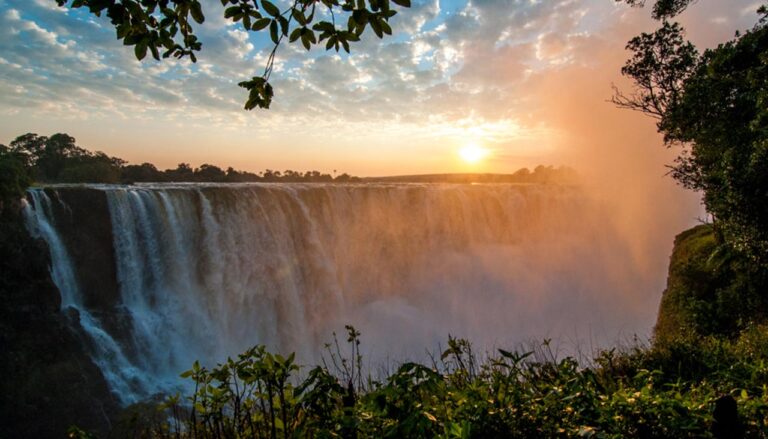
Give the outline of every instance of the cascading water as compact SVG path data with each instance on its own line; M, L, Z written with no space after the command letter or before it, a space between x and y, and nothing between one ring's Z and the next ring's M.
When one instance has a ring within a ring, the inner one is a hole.
M59 235L52 217L53 208L51 200L43 190L28 190L32 204L26 203L24 210L27 226L33 237L41 238L45 240L51 253L51 277L61 293L61 309L73 309L77 311L80 325L90 341L94 359L115 393L124 404L136 402L143 391L152 387L154 384L146 380L143 372L135 367L125 356L121 347L108 332L103 329L101 324L83 304L82 296L75 274L75 270L68 252Z
M633 271L630 255L599 210L578 188L559 186L411 184L182 184L122 186L71 186L29 190L28 228L47 242L51 252L52 276L62 295L62 306L76 309L92 347L92 355L125 404L178 385L178 375L197 359L210 364L258 343L283 351L296 351L307 361L314 359L331 333L349 322L361 329L376 358L418 355L451 333L468 337L485 345L517 343L532 337L570 334L576 331L604 334L612 341L619 331L647 331L650 317L627 305L626 297L647 289L649 281ZM625 267L609 274L606 265Z

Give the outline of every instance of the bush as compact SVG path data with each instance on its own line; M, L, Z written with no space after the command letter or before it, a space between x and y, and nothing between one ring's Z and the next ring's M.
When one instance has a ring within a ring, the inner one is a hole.
M717 400L732 397L738 409L738 428L749 437L764 437L768 432L768 412L766 327L751 327L734 341L710 338L699 344L683 342L676 349L634 348L624 353L613 350L600 353L592 366L584 367L572 358L556 359L546 343L536 352L510 352L502 350L480 363L465 340L449 339L448 348L431 366L407 362L381 381L360 378L360 359L356 349L359 334L350 328L351 359L343 358L337 343L329 361L308 371L303 380L298 380L293 356L283 357L258 346L210 370L196 364L182 375L194 381L196 391L184 399L177 395L159 407L167 421L151 429L152 436L167 437L178 435L203 438L234 437L285 438L289 437L464 438L596 437L623 438L711 437L717 421L712 414Z

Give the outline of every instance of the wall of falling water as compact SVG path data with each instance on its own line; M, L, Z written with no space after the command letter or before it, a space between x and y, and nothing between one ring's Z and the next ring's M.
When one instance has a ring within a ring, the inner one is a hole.
M181 184L122 186L56 186L28 191L27 221L31 233L45 239L51 252L53 277L63 296L62 306L77 310L96 362L125 404L178 385L178 375L197 359L210 365L257 343L283 352L296 351L305 362L315 360L333 332L350 322L362 331L365 350L371 361L419 356L451 334L470 338L482 348L513 345L535 338L552 337L576 343L607 344L634 333L648 334L654 318L643 297L663 284L663 272L652 275L636 270L626 239L613 229L608 211L575 187L547 185L349 184Z

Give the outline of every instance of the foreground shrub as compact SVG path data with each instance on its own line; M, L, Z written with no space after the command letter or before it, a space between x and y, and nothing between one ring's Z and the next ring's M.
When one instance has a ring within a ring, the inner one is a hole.
M696 344L683 341L675 349L636 348L625 352L603 351L588 368L571 358L559 359L550 351L548 341L534 352L511 352L499 349L498 354L479 361L466 340L450 338L445 352L430 365L406 363L380 381L363 375L358 351L359 333L349 326L350 357L345 357L336 342L322 365L300 374L293 356L283 357L258 346L209 370L197 364L181 375L193 381L196 390L187 397L174 396L158 406L152 425L134 426L133 436L216 438L254 437L259 438L495 438L568 437L623 438L722 437L722 431L750 437L768 436L768 371L765 327L752 327L735 341L708 339ZM715 417L715 405L727 408L734 400L739 413L733 412L734 425Z

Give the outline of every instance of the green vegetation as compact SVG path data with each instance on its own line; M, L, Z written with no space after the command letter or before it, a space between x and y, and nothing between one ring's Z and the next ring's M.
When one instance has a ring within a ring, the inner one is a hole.
M768 50L768 6L758 8L759 20L753 28L720 45L701 54L686 40L683 26L666 21L692 2L687 0L656 2L655 18L662 20L661 28L652 33L644 33L631 40L626 47L633 53L621 72L634 80L637 89L628 97L617 90L613 101L621 107L639 111L655 118L667 146L681 148L670 174L683 186L702 193L705 206L712 219L712 224L697 227L678 236L670 263L668 285L661 303L656 331L655 348L677 350L696 345L698 340L719 337L723 343L732 343L756 325L764 324L768 315L768 158L768 69L766 65Z
M667 288L661 302L655 334L657 344L669 345L682 337L719 336L734 337L754 323L765 321L768 305L765 291L756 287L766 284L764 267L754 264L747 258L721 244L712 225L701 225L680 234L676 239L670 263Z
M28 166L26 165L24 157L12 152L5 145L0 145L0 217L11 214L12 210L7 208L7 205L12 203L22 197L26 189L32 182L32 177Z
M326 50L332 49L350 52L350 43L358 42L366 29L370 27L376 36L393 35L389 20L398 13L392 6L410 7L411 0L294 0L290 7L281 10L270 0L221 0L224 18L242 26L246 32L268 32L273 45L267 60L263 74L237 84L250 92L245 105L246 110L269 107L274 93L272 87L268 82L273 69L275 54L286 37L290 43L300 42L306 50L323 43ZM188 57L191 61L196 62L195 52L201 50L202 44L194 33L194 23L202 24L205 19L200 0L55 0L59 5L74 8L86 8L96 16L106 15L115 28L117 39L122 41L124 45L133 46L136 59L143 60L149 52L155 60L171 57L180 58Z
M660 29L650 34L644 33L630 41L628 48L634 53L621 72L634 80L637 87L636 93L628 97L618 93L614 101L621 106L641 111L656 118L658 128L669 146L678 145L682 148L671 175L684 187L703 192L705 206L713 218L717 236L723 245L763 266L768 267L768 130L768 100L766 57L768 50L768 7L759 8L760 19L754 28L700 55L690 42L685 41L683 28L678 24L665 21Z
M178 164L177 168L160 171L151 163L132 165L119 158L109 156L102 152L91 152L76 145L75 139L67 134L55 134L50 137L29 133L18 137L7 146L0 144L0 200L20 198L26 188L34 181L45 183L119 183L152 182L353 182L362 180L346 173L334 176L316 171L299 172L290 170L282 172L268 169L260 174L236 170L230 167L225 171L215 165L205 164L196 169L185 163Z
M528 353L502 351L481 360L474 354L468 341L450 338L447 349L429 365L405 363L381 380L362 377L359 350L359 333L349 326L348 349L342 349L337 342L329 346L324 364L300 374L292 356L284 357L256 347L209 370L197 364L181 375L195 382L195 391L186 397L176 396L153 408L145 405L128 411L118 427L122 435L160 437L230 438L235 437L282 438L294 437L343 438L495 438L570 437L618 438L723 437L764 437L768 432L768 333L766 327L752 328L732 342L710 337L696 342L682 342L669 349L633 349L624 353L602 352L589 367L582 367L572 358L557 359L547 343Z

